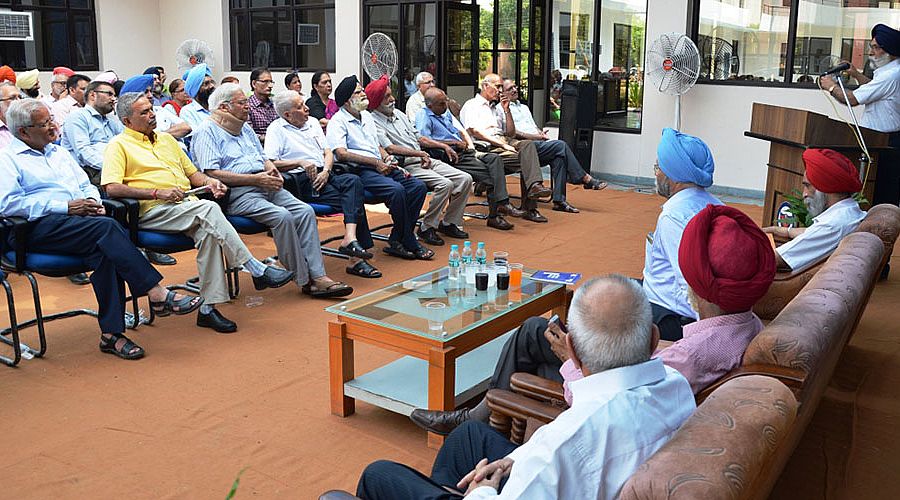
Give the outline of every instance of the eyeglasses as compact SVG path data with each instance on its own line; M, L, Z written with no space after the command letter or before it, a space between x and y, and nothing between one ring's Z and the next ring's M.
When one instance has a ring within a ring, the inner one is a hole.
M320 80L319 84L317 85L324 85L331 84L332 82L330 79L328 80Z
M239 106L246 106L250 103L248 99L242 99L240 100L230 101L231 104Z
M94 90L95 93L102 94L109 96L114 96L116 92L110 91L98 90Z
M273 84L274 82L274 81L270 79L268 80L255 80L259 83L265 84L266 85Z
M434 80L430 80L432 81L425 81L421 82L421 84L430 85L435 85Z
M39 124L34 124L25 126L25 128L42 128L40 129L50 128L54 123L51 117L49 119Z
M17 100L21 99L21 95L17 93L15 94L14 94L9 97L4 98L0 98L0 102L4 102L12 100Z

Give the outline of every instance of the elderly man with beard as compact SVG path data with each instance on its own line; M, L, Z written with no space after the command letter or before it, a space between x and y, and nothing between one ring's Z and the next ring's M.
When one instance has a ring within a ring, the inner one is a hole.
M857 169L847 157L831 149L808 149L803 154L803 160L806 168L802 182L804 201L813 219L813 224L807 228L768 227L763 230L778 237L791 240L776 248L778 267L783 270L800 271L814 264L835 250L842 238L856 229L865 216L857 201L851 196L863 188Z
M103 163L104 152L110 140L124 130L122 123L118 120L112 118L108 115L114 110L116 103L116 97L113 85L103 81L93 81L86 87L85 94L86 103L84 107L70 114L63 127L61 145L65 147L87 174L92 184L99 185Z
M179 116L183 119L191 126L192 130L196 130L210 115L209 104L209 98L216 87L215 81L210 71L204 62L195 66L187 72L184 78L184 89L188 96L194 100L182 108Z
M379 145L377 125L367 109L369 101L355 74L342 80L335 92L335 102L341 108L329 121L326 137L327 145L334 153L337 160L349 164L349 170L361 179L366 190L383 202L389 209L393 224L387 247L383 249L386 254L409 260L431 260L435 253L419 243L414 233L415 225L424 202L427 191L425 184L411 175L398 165L395 159Z
M33 98L40 99L41 97L39 75L39 71L37 68L19 73L15 81L16 86L28 97Z

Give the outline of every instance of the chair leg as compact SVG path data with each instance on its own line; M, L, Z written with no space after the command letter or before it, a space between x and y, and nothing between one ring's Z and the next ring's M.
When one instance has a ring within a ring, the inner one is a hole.
M30 282L32 290L35 309L35 318L38 330L40 349L38 352L34 353L35 357L41 357L46 353L47 347L43 316L38 286L37 282L32 273L26 271L23 273Z
M14 354L13 359L0 354L0 362L11 367L15 367L21 359L21 346L19 340L18 326L17 322L12 289L7 281L3 279L2 284L5 291L7 300L10 324L9 333L11 336L11 341L0 333L0 340L12 346Z

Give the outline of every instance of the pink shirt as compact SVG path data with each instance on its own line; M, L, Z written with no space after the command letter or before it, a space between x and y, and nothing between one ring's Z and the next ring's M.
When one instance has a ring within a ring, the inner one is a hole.
M666 364L679 371L690 383L692 391L696 394L719 379L740 364L744 353L751 340L764 328L761 320L751 311L741 313L718 316L701 320L684 326L682 339L655 354ZM565 396L567 402L571 405L571 396L567 383L584 377L571 360L567 360L560 369L560 373L564 380Z

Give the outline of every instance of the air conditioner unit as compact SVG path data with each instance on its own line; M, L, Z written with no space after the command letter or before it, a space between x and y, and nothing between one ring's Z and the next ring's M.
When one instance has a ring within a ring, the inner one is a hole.
M9 41L33 41L33 20L31 12L0 11L0 40Z

